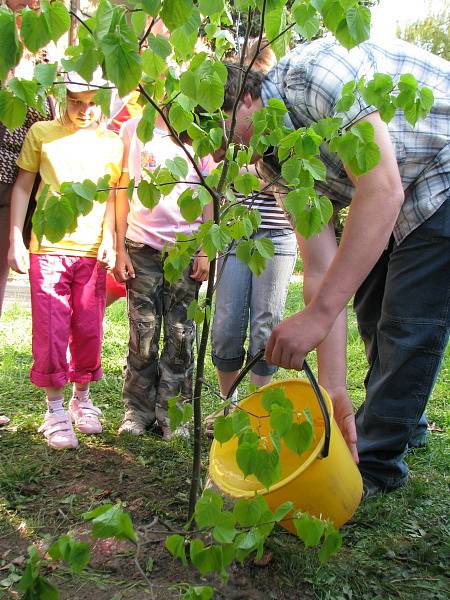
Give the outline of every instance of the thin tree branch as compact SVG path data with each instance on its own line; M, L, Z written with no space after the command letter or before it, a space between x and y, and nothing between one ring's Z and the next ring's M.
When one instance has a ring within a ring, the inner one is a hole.
M93 32L90 28L74 11L70 10L69 9L69 14L75 18L91 35L93 37L94 37L94 33Z

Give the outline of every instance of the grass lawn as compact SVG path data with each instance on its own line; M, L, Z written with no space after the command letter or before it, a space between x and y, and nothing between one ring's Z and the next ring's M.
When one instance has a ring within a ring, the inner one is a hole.
M106 501L122 501L142 532L156 515L164 523L182 523L187 511L191 449L179 441L166 442L149 434L142 438L118 437L116 432L122 416L120 391L128 328L124 302L120 301L107 310L103 362L106 377L92 387L94 399L103 412L104 434L97 437L80 436L79 450L58 452L49 449L36 432L43 414L43 393L29 384L28 373L31 360L29 311L16 306L5 312L0 323L0 410L12 418L10 426L0 430L0 598L19 598L13 586L22 571L27 545L32 542L44 547L55 537L70 530L80 537L87 536L81 513ZM443 600L449 598L448 451L448 401L450 385L450 354L448 350L428 410L428 417L441 431L432 432L429 447L417 451L408 458L412 476L410 484L394 493L374 499L361 505L351 522L342 529L344 544L340 552L325 566L321 566L314 551L307 551L297 539L279 529L266 545L273 558L267 566L256 566L252 561L233 569L229 582L222 586L217 598L354 600L411 599ZM91 565L83 574L76 577L59 567L50 577L65 599L130 600L150 598L137 573L126 546L108 548L97 544ZM172 561L159 542L145 545L142 561L155 585L157 599L179 598L178 581L202 581L191 569L184 569ZM362 402L364 394L363 382L366 362L353 315L349 316L349 388L356 407ZM211 387L205 391L203 409L205 415L217 405L218 399L212 390L217 387L211 361L207 361L207 380ZM300 304L300 285L292 283L285 314L293 313ZM207 446L205 442L204 460L207 465ZM285 378L286 372L280 371L276 377Z

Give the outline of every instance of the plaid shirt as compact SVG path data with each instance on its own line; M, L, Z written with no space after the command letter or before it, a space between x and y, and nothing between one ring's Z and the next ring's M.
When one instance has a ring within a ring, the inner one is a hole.
M400 40L395 40L387 48L370 41L348 51L332 39L324 38L299 46L280 61L264 80L262 88L262 100L266 103L270 97L282 98L289 111L285 123L292 128L307 127L325 117L343 116L343 127L348 128L363 117L377 110L374 106L368 104L359 96L348 112L337 115L335 107L343 85L349 81L365 76L367 81L377 72L390 74L396 82L402 73L412 73L420 85L433 89L435 101L428 117L418 122L414 128L409 125L399 109L387 126L396 152L399 169L405 192L405 200L394 229L395 242L400 243L405 237L433 214L450 195L450 63ZM327 168L327 182L316 182L317 192L328 196L338 209L350 203L354 188L337 156L322 146L321 157Z

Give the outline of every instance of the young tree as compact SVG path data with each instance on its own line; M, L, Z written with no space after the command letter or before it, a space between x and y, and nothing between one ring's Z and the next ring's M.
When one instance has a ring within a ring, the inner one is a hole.
M145 143L152 138L156 113L164 119L175 140L188 135L196 158L207 156L224 145L224 158L207 178L201 175L190 152L185 148L185 160L170 161L147 176L136 188L140 200L148 209L156 205L169 187L186 176L188 160L194 164L201 184L182 193L178 201L182 215L189 223L196 220L206 203L214 202L214 220L202 224L194 236L180 236L168 253L164 267L166 279L176 281L201 246L211 261L206 297L190 306L190 316L202 327L193 398L194 430L194 453L189 516L213 529L223 504L210 492L197 503L200 481L201 437L201 398L217 257L226 254L231 243L235 243L237 255L258 275L274 252L272 242L250 239L260 222L258 211L244 207L234 192L255 197L262 188L259 180L248 168L255 154L261 155L272 147L288 192L285 205L302 236L309 237L321 231L333 214L330 200L316 192L315 183L326 178L326 167L320 159L320 146L327 142L357 176L369 171L380 159L370 123L343 132L339 115L353 104L356 92L370 99L387 122L397 108L406 109L413 125L430 107L433 99L410 78L399 82L380 74L373 81L352 81L345 85L334 117L294 131L283 125L286 108L281 100L273 99L253 117L254 133L247 148L234 143L237 106L252 63L244 67L246 49L254 20L259 20L257 52L262 48L264 35L280 59L286 48L285 34L294 29L302 38L311 39L325 26L348 50L370 37L370 10L359 0L238 0L229 3L222 0L134 0L131 5L114 5L108 0L100 0L94 16L79 21L77 44L70 46L60 64L38 65L31 81L10 77L0 91L0 120L10 129L22 124L28 104L42 110L46 94L52 94L61 102L65 102L61 71L76 71L88 82L99 64L121 97L138 88L145 109L136 134ZM57 41L70 27L70 15L62 2L42 0L40 12L23 9L20 31L10 10L0 7L0 45L7 50L0 55L0 79L5 82L11 69L18 63L24 46L34 52L52 40ZM36 235L57 241L78 217L91 209L94 201L103 201L107 192L108 181L103 178L97 182L64 183L58 196L48 194L48 187L42 188L33 222ZM288 506L269 518L263 506L257 506L259 533L254 542L229 552L235 536L236 515L225 515L214 540L228 546L226 560L222 549L207 551L197 543L191 555L195 564L204 564L206 554L215 556L208 564L220 571L235 557L243 557L256 548L259 552L272 527L263 528L260 519L279 520L292 508ZM239 436L241 453L248 457L246 474L255 474L268 488L280 474L279 453L275 443L263 470L251 462L260 440L244 417L237 422L221 421L220 437L223 442L229 434ZM246 28L240 41L239 92L231 113L230 127L225 127L226 116L222 110L227 70L223 62L226 52L236 49L238 23L231 16L238 13L245 15ZM325 536L325 557L339 546L334 533L314 523L316 544ZM275 418L274 435L281 439L290 427L295 447L305 450L293 420L278 426ZM174 427L190 416L190 410L175 399L170 409ZM99 88L96 97L106 114L110 110L111 88ZM185 560L184 543L178 535L169 544L173 554ZM155 23L160 18L171 34L168 39L152 32ZM200 29L212 52L195 51ZM397 86L403 83L402 94L396 95ZM131 196L135 184L133 180L128 188Z

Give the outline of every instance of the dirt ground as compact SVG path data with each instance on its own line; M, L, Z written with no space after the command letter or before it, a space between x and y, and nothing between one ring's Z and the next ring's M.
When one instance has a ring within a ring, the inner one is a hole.
M141 465L128 449L104 447L81 447L76 454L76 461L70 451L48 454L49 460L30 461L30 470L24 480L11 482L11 489L6 491L10 511L15 511L15 527L4 523L0 533L0 580L9 574L13 564L19 569L24 566L27 547L32 542L36 543L43 553L50 542L58 535L70 531L76 538L91 541L92 555L88 569L78 576L73 576L59 564L45 574L60 591L62 600L132 600L145 599L168 600L180 598L181 584L212 585L217 589L216 598L231 600L289 600L314 598L307 586L300 590L291 588L272 560L266 566L257 566L251 558L242 566L233 564L227 583L215 576L202 578L192 567L185 568L171 557L164 547L164 538L174 530L179 530L183 526L187 502L189 460L166 448L166 460L171 462L165 470L156 456L139 457ZM132 543L90 539L89 525L81 520L82 513L105 502L122 502L142 540L139 561L153 587L151 591L136 567ZM18 592L0 588L0 598L19 598ZM22 432L10 433L3 431L2 438L15 435L14 446L19 445ZM174 462L177 473L174 478ZM158 468L151 468L157 462Z

